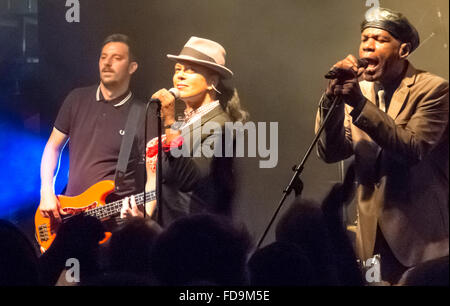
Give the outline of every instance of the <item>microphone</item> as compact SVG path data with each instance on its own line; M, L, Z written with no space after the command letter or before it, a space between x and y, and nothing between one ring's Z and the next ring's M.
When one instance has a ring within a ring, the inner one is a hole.
M335 67L333 67L325 76L326 79L338 79L353 78L353 73L347 70ZM369 63L367 59L359 59L358 58L357 63L358 68L367 68L367 67Z
M176 99L178 99L180 95L179 90L176 88L172 88L168 90L174 97ZM151 103L159 103L160 105L161 101L159 99L155 98L152 98L148 101Z

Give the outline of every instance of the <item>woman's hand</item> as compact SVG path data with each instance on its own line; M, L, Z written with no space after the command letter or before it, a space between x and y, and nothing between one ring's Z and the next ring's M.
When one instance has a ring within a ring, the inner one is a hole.
M122 210L121 208L120 216L121 218L134 217L144 217L143 213L141 212L137 206L134 195L130 196L132 197L126 197L123 201Z
M153 94L151 98L154 99L158 99L161 103L161 115L164 120L164 126L170 125L174 123L175 121L175 98L172 93L171 93L166 89L161 89L154 94Z

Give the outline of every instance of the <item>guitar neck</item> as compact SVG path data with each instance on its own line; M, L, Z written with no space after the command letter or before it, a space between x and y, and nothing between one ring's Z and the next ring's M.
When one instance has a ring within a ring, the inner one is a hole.
M115 201L89 210L84 213L87 215L92 216L98 219L102 219L110 217L119 213L122 207L123 199L121 200ZM144 192L134 195L137 206L144 205ZM156 199L156 191L145 192L145 201L147 202L152 201Z

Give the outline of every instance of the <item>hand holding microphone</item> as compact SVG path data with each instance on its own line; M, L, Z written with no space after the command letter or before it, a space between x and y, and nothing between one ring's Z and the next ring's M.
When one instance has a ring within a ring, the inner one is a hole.
M165 89L161 89L152 95L151 100L150 98L150 103L160 103L161 107L161 115L164 119L164 125L169 125L175 122L175 101L180 95L179 90L175 88L168 89L170 90Z
M336 63L333 67L324 77L330 80L325 94L330 98L335 97L342 97L345 103L353 107L360 107L365 100L360 88L358 79L363 73L365 69L368 65L368 61L364 59L358 59L352 55L348 55L345 59Z
M325 76L326 79L334 79L353 78L355 72L359 77L358 73L361 67L363 69L367 68L368 64L368 63L367 59L356 59L356 68L354 64L353 58L350 59L349 59L351 64L353 64L350 68L349 70L347 67L339 65L340 66L333 66L330 70ZM341 63L340 61L338 64Z
M162 96L167 96L167 93L170 93L175 99L179 98L180 94L178 89L176 88L170 88L169 90L163 89L160 90L153 94L149 102L152 103L161 103L161 101L159 98Z

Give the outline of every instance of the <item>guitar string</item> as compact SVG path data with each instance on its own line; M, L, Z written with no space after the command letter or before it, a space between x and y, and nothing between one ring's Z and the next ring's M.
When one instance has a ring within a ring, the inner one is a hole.
M113 215L119 212L124 199L116 201L110 203L106 203L105 205L97 207L82 213L84 213L90 216L96 217L98 219L102 219ZM135 196L137 206L144 204L144 192L140 193ZM146 196L147 200L151 201L155 199L156 193L155 189L152 191L146 192ZM78 214L67 215L61 216L62 222L68 222L66 221ZM107 212L105 213L97 212L102 210ZM48 230L51 231L50 227Z
M111 216L115 214L120 211L119 207L122 205L123 199L121 200L115 201L89 210L82 213L99 218L103 218ZM143 205L143 192L135 196L137 205ZM155 197L156 193L157 192L153 190L153 191L146 192L146 195L150 198L146 199L151 201L153 197ZM62 217L62 220L65 222L69 219L75 216L77 214L72 214L74 215L67 215ZM98 211L104 210L108 210L111 209L114 211L104 214L98 213Z

